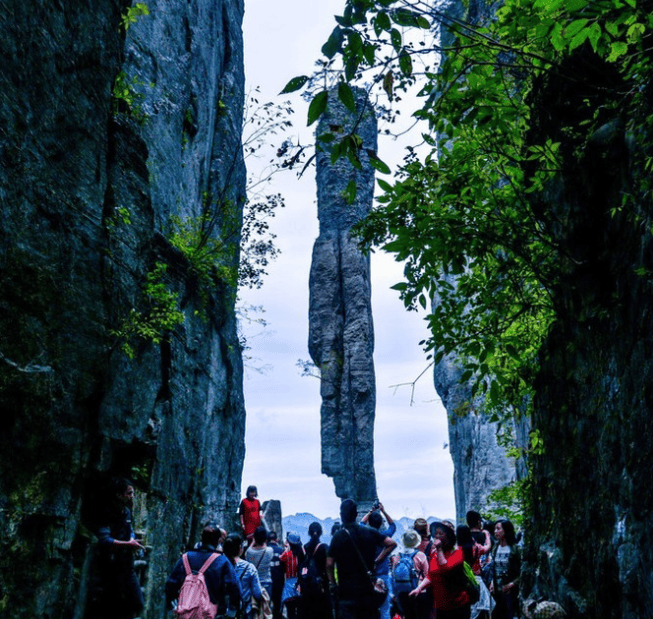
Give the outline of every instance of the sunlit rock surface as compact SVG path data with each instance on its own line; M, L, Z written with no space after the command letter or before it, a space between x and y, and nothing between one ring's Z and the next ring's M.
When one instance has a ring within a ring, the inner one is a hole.
M243 97L242 0L148 0L149 15L138 16L126 33L121 24L129 4L115 0L69 6L56 0L28 3L8 0L0 12L0 90L0 411L0 599L12 618L81 618L93 593L90 584L93 515L98 488L111 475L131 476L136 484L135 524L152 548L146 575L146 617L164 617L162 590L165 576L188 542L194 542L205 519L216 519L228 528L238 503L244 446L244 414L241 360L233 309L234 289L228 282L201 300L184 256L168 243L171 214L187 219L228 205L237 223L244 200L244 171L240 142ZM179 295L185 322L166 340L136 342L132 360L123 353L116 332L122 330L133 308L142 308L146 275L159 261L169 264L164 283ZM233 229L218 212L216 236ZM238 243L238 231L224 242Z

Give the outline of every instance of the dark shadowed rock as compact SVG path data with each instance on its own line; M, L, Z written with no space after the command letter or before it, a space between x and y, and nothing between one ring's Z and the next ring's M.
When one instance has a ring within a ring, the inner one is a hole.
M240 142L243 95L242 0L148 1L149 15L139 17L126 33L120 24L129 4L116 0L67 6L57 0L27 3L10 0L0 10L0 53L2 57L0 113L0 433L0 596L13 617L81 617L91 596L92 529L99 488L113 474L133 478L136 485L135 523L152 548L146 573L146 617L163 617L162 590L164 579L182 550L196 539L204 520L215 519L229 529L238 504L244 445L244 413L241 360L234 314L234 287L228 279L201 295L187 258L170 244L171 214L187 220L208 212L217 214L213 237L226 243L224 267L235 266L245 182ZM164 284L179 296L184 322L160 342L136 341L132 360L122 353L117 335L134 309L142 308L144 283L158 261L167 265Z
M362 170L356 170L345 157L332 164L327 152L318 152L317 162L318 210L320 232L314 246L310 278L309 335L309 351L321 374L321 416L322 472L333 478L337 495L342 498L352 497L361 504L361 510L375 499L376 492L374 457L375 380L373 358L374 339L372 318L369 257L363 254L350 234L352 226L368 213L372 205L374 182L374 171L367 161L366 149L376 151L376 119L364 92L355 90L357 111L355 116L341 104L334 93L330 93L328 109L317 130L318 135L340 128L346 133L357 123L355 130L363 139ZM352 204L347 204L345 191L352 180L357 184L357 194Z

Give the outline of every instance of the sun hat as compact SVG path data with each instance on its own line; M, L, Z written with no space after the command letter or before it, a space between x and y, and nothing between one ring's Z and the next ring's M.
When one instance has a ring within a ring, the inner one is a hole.
M418 532L413 529L407 529L403 534L402 538L403 546L410 549L415 548L419 545L421 541L421 537Z
M289 532L286 537L287 540L290 544L295 545L301 545L301 539L299 535L297 533L293 532Z

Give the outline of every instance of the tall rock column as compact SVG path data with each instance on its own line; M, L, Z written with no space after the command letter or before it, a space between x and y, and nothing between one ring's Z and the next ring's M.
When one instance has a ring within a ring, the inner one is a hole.
M374 338L371 305L370 267L369 258L361 252L351 234L352 226L363 218L371 209L374 185L374 172L368 161L366 150L377 151L377 120L363 90L355 90L356 114L347 110L338 99L335 92L330 92L327 110L318 127L318 135L332 131L355 132L364 140L361 152L362 169L358 170L344 157L332 165L329 152L317 152L318 212L320 231L314 246L310 276L309 353L321 372L321 418L322 472L333 478L336 494L341 498L353 498L362 505L372 504L376 494L374 463L375 378L373 359ZM344 196L351 180L356 182L357 192L353 203L349 204Z

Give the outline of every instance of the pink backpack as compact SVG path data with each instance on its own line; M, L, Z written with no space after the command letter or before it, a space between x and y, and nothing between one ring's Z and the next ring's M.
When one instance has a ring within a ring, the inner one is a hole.
M187 554L182 555L182 559L186 574L185 580L180 590L176 612L179 619L214 619L217 613L217 606L211 602L205 580L204 573L218 556L215 552L206 561L197 574L193 574L189 564Z

